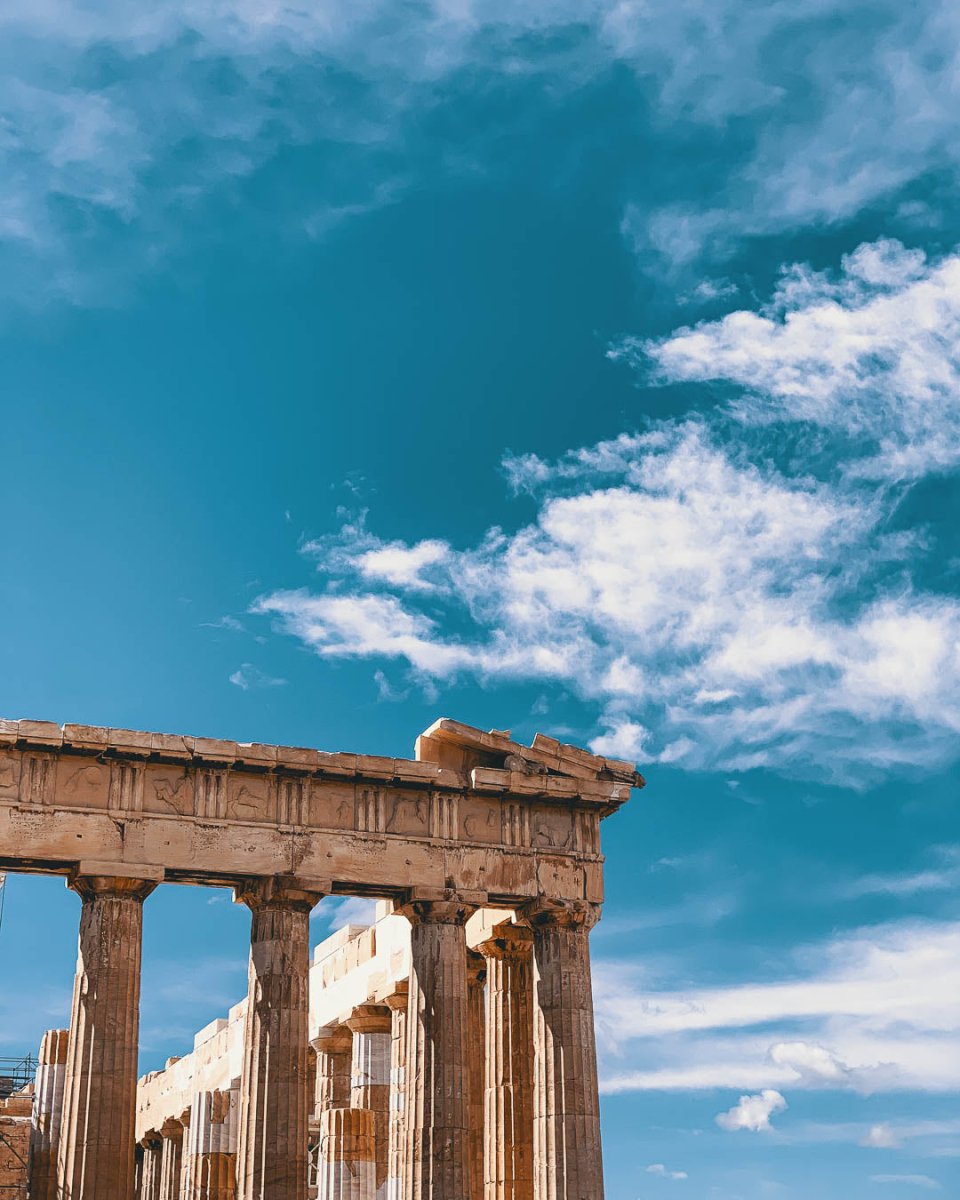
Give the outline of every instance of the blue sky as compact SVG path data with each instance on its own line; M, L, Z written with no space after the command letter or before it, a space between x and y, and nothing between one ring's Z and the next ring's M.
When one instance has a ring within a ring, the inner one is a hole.
M0 711L7 714L401 754L438 714L530 737L538 729L639 761L650 786L604 827L609 901L594 940L608 1196L613 1200L840 1200L960 1194L960 851L955 804L960 722L960 354L958 11L948 4L624 0L287 6L277 0L165 0L144 8L41 0L0 14L0 360L4 553L0 582ZM142 1065L154 1067L243 994L248 920L223 892L163 887L146 906ZM67 1014L79 903L57 880L10 879L0 948L16 982L0 993L0 1054L26 1050ZM318 911L316 939L357 907Z

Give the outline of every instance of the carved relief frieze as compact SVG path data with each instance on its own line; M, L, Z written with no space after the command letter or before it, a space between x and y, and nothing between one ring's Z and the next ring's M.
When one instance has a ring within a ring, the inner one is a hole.
M194 782L192 774L184 767L163 765L147 767L144 781L143 804L144 811L183 816L194 815Z
M567 850L571 848L573 839L573 815L570 810L553 806L535 806L531 816L531 845L535 848L543 848L553 850Z
M408 791L397 792L387 798L384 831L391 834L419 837L430 837L431 823L431 805L429 792L412 789Z
M355 788L353 784L314 780L307 783L307 823L314 827L339 830L355 830L356 816Z
M278 780L272 776L235 772L209 772L223 778L223 786L226 791L225 815L228 819L244 821L272 821L276 819L278 785L296 780Z
M13 800L19 799L19 787L21 771L21 756L3 752L0 752L0 799Z
M461 837L466 841L473 843L492 844L500 844L502 837L502 805L500 800L474 797L468 805L464 805L461 815L460 826Z
M82 757L83 758L61 758L57 765L56 788L56 800L66 805L93 809L102 808L105 796L110 794L110 766L100 760Z

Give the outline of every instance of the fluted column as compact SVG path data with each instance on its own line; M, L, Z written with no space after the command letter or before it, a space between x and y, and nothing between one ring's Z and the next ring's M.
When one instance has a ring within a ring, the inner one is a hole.
M46 1031L41 1042L35 1082L31 1137L30 1168L31 1200L57 1200L57 1147L60 1134L69 1032L63 1028Z
M158 880L78 873L67 882L82 898L77 972L75 977L65 1077L63 1115L58 1152L58 1182L61 1200L115 1200L133 1195L135 1177L135 1117L143 902Z
M407 1009L409 987L405 980L397 984L397 990L384 1000L391 1013L390 1123L389 1128L389 1165L387 1189L387 1200L404 1200L405 1128L406 1046Z
M140 1170L140 1183L139 1192L140 1200L159 1200L162 1147L162 1137L157 1131L150 1131L139 1141L143 1151Z
M374 1115L370 1110L339 1107L325 1110L320 1117L320 1146L318 1180L318 1195L321 1200L370 1200L374 1196L376 1173L376 1157L374 1135Z
M161 1130L162 1142L159 1195L159 1200L181 1200L181 1193L184 1126L181 1121L171 1119L164 1123Z
M322 1027L310 1043L316 1054L315 1099L315 1116L318 1121L322 1112L335 1107L348 1107L350 1103L353 1035L345 1025L338 1024Z
M553 902L542 899L525 907L522 915L532 928L536 969L534 1020L535 1024L534 1091L535 1200L602 1200L604 1194L600 1132L598 1082L588 933L600 916L600 905L583 902Z
M487 960L486 1066L484 1171L486 1200L534 1200L533 1116L533 1057L534 1035L533 1008L533 939L531 929L504 922L493 929L493 936L478 947Z
M471 1183L471 1150L469 1020L467 993L465 923L477 906L450 892L420 893L398 910L411 921L411 970L408 1003L407 1037L406 1124L407 1154L405 1170L406 1200L469 1200Z
M467 957L468 1012L469 1025L468 1034L469 1055L471 1062L469 1107L470 1115L471 1159L471 1187L470 1194L473 1200L482 1200L484 1188L483 1159L484 1147L484 1099L485 1079L484 1046L485 1003L484 990L487 974L486 962L482 954L468 950Z
M391 1031L391 1012L385 1005L367 1004L355 1008L345 1023L353 1035L351 1107L372 1111L374 1119L374 1141L376 1160L374 1194L377 1200L385 1200L388 1174L389 1154Z
M195 1094L191 1107L191 1114L187 1142L187 1152L190 1162L189 1174L190 1182L186 1200L237 1200L237 1133L239 1100L237 1088L220 1090L202 1091Z
M237 1179L239 1200L307 1200L308 1166L308 1122L306 1089L308 1037L309 914L328 889L288 877L253 880L236 890L236 898L249 906L252 914L250 963L241 1092Z

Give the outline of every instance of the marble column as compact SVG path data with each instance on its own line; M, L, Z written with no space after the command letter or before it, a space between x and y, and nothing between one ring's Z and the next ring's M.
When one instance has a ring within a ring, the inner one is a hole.
M139 1141L143 1151L140 1169L140 1183L139 1192L140 1200L159 1200L162 1147L162 1137L157 1131L150 1131Z
M163 1150L163 1140L154 1128L140 1139L140 1144L143 1148L143 1157L140 1161L140 1200L160 1200L160 1167Z
M325 1110L320 1118L320 1145L318 1183L318 1200L373 1200L376 1183L376 1159L374 1125L374 1114L370 1110L339 1107Z
M336 1024L322 1027L310 1043L316 1054L315 1099L315 1116L318 1121L322 1112L335 1107L350 1107L353 1035L345 1025Z
M485 1000L484 991L487 975L486 961L482 954L468 950L467 958L468 1016L469 1023L468 1042L471 1053L470 1093L469 1099L472 1173L470 1194L473 1200L482 1200L484 1189L483 1156L484 1152L484 1109L485 1067L483 1054L485 1017Z
M237 1179L239 1200L307 1200L309 1135L306 1088L308 1040L309 915L328 888L289 877L253 879L236 890L236 898L249 906L252 916L247 1008L241 1089Z
M159 1194L159 1200L181 1200L182 1166L184 1134L184 1124L179 1120L170 1119L164 1123L161 1130L162 1143Z
M472 1156L470 1104L472 1059L469 1042L465 923L478 906L449 891L428 896L418 890L417 896L397 910L411 921L411 968L408 1003L407 1035L405 1200L468 1200L471 1194Z
M396 985L396 991L384 999L391 1013L390 1119L389 1130L389 1165L387 1191L387 1200L404 1200L405 1125L406 1037L408 995L408 983L403 980Z
M389 1160L391 1030L392 1024L390 1009L384 1005L366 1004L354 1009L345 1023L353 1035L351 1108L372 1111L374 1120L374 1139L376 1166L374 1194L377 1200L386 1200Z
M30 1166L31 1200L57 1200L57 1149L60 1132L68 1043L68 1030L55 1029L46 1031L41 1042L35 1082L31 1137Z
M59 1200L116 1200L133 1194L135 1179L135 1119L143 901L156 885L157 879L132 878L90 873L76 873L67 884L82 897L78 962L73 994L64 1089L63 1113L58 1152Z
M543 898L523 908L522 915L532 928L536 971L534 1017L534 1098L535 1200L602 1200L604 1194L600 1132L598 1082L588 933L599 918L601 906L582 901L552 902Z
M485 1096L485 1141L484 1160L485 1200L534 1200L533 1114L533 1050L534 1042L533 937L530 929L505 922L495 927L490 938L478 947L487 960L487 1009L485 1032L486 1083Z
M187 1138L187 1153L189 1160L189 1189L186 1200L237 1200L237 1134L239 1099L236 1087L222 1090L202 1091L195 1094L191 1107L190 1123Z

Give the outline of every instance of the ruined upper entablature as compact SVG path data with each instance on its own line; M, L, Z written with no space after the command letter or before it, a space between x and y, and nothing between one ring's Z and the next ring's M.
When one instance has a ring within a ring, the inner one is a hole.
M68 874L85 863L118 868L155 867L167 881L233 884L244 877L286 875L311 880L334 892L397 896L414 887L451 888L478 893L506 904L542 895L600 901L599 823L644 782L631 764L589 753L540 734L526 747L499 731L486 732L443 718L418 737L414 760L388 757L36 721L0 721L0 866Z

